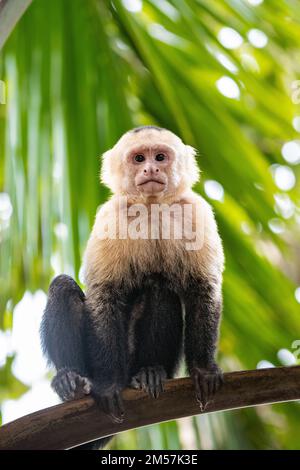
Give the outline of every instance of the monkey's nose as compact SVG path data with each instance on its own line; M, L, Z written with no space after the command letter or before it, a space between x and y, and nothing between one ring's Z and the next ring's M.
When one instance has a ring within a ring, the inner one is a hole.
M149 166L149 167L144 168L143 172L145 175L148 174L155 173L159 173L160 169L156 167Z

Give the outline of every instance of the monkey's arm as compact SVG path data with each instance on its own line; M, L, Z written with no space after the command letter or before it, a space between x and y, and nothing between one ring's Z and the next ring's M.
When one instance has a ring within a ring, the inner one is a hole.
M219 286L216 286L213 280L202 279L193 283L188 293L186 301L185 344L185 353L188 370L194 381L196 392L196 397L199 402L201 407L204 409L207 403L222 383L222 373L215 360L219 323L221 315L222 303L221 292Z
M185 353L188 369L195 383L197 399L204 406L222 382L222 374L215 361L215 356L218 337L218 331L222 308L222 274L224 267L224 257L222 245L213 212L209 204L198 195L194 195L194 201L199 209L200 217L197 231L201 230L199 238L203 242L199 250L192 255L194 272L187 287L185 303L186 307Z

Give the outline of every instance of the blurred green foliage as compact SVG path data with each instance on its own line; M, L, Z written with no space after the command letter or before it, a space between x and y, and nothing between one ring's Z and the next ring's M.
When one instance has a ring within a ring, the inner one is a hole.
M253 368L263 359L278 365L277 353L300 337L299 306L294 297L295 284L300 281L296 248L299 241L299 167L292 167L297 182L285 195L275 184L273 176L278 164L291 167L281 155L283 143L299 138L291 123L298 111L291 98L293 81L300 78L300 11L299 2L274 0L259 2L247 0L160 0L128 1L113 0L34 0L8 40L0 56L0 78L6 83L7 103L0 106L0 191L8 194L14 212L8 220L0 217L0 325L2 329L10 328L13 308L27 290L46 289L55 269L78 277L82 254L98 205L108 197L108 191L98 181L100 155L113 144L123 132L134 126L149 123L169 128L198 150L202 177L195 189L206 197L205 183L212 180L220 183L225 191L222 200L212 200L224 244L227 263L224 279L224 313L221 334L219 359L225 370ZM295 403L190 418L182 423L168 423L123 434L114 439L113 448L139 448L176 449L191 443L200 448L299 448L297 434L300 415L299 403ZM0 371L0 398L13 398L25 391L10 371L12 359L8 358L5 366ZM227 48L221 38L222 28L232 28L231 34L239 34L237 47ZM236 96L232 99L221 93L217 86L221 77L227 77ZM255 47L251 42L249 32L257 29L267 37L266 47ZM275 203L275 195L286 199L294 210L287 217ZM274 220L283 229L281 234L273 228Z
M14 358L13 354L12 356L8 357L4 366L0 368L0 402L9 399L15 399L17 398L28 390L28 387L27 387L15 377L11 374L11 368Z

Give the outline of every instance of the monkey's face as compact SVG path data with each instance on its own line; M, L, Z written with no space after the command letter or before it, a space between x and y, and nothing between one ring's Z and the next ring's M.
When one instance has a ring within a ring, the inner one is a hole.
M159 198L173 194L179 190L189 188L198 178L199 171L195 159L195 150L182 142L180 138L167 129L146 128L130 131L124 134L114 147L103 155L102 181L110 187L114 193L122 193L136 197L149 198L153 197Z
M156 196L169 190L174 184L172 176L172 170L176 156L174 149L170 146L161 142L154 142L152 143L135 145L126 152L126 158L125 171L127 183L127 189L131 193L139 192L147 196Z

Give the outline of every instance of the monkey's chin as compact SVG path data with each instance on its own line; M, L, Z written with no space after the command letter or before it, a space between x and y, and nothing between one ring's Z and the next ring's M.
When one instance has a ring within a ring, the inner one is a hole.
M165 184L154 181L149 181L139 185L139 191L144 195L147 197L153 197L161 195L164 190L166 185Z

